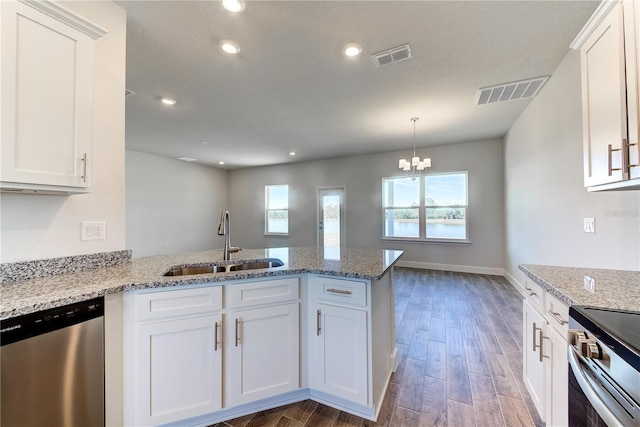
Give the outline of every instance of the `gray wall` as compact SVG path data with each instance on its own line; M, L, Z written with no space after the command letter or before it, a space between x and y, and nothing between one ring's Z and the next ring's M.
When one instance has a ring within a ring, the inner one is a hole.
M318 188L345 187L347 246L398 249L406 251L402 261L417 263L425 267L444 267L495 273L501 272L503 259L503 195L502 140L490 140L422 148L418 150L421 156L431 156L433 165L429 172L469 171L470 244L401 243L382 240L381 181L382 177L399 175L398 159L409 155L406 151L367 155L292 164L234 170L229 172L230 209L232 216L232 244L244 247L254 248L288 246L307 246L316 244L316 193ZM288 237L264 236L264 185L290 184L290 233Z
M624 191L588 193L583 186L583 169L580 62L579 53L571 50L543 89L513 125L505 138L504 168L505 172L505 210L506 224L504 265L507 273L517 280L524 278L516 266L520 263L635 270L640 269L640 191ZM595 234L583 233L583 217L595 217Z
M217 228L221 211L227 207L227 174L225 170L187 163L177 160L126 150L126 248L133 250L133 257L161 254L183 253L221 248L224 242L222 237L217 236Z

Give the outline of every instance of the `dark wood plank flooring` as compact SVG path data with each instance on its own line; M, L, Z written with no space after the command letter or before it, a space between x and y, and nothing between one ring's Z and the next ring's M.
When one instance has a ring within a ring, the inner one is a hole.
M503 277L405 268L396 268L394 284L395 296L396 341L400 357L399 369L392 377L378 421L374 423L311 401L305 401L220 423L217 427L283 426L302 427L353 427L386 426L394 427L459 426L497 427L502 426L543 426L522 381L522 297Z

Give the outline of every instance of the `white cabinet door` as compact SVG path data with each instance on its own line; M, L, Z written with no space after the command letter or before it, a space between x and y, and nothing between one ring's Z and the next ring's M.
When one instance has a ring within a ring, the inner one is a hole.
M300 385L299 368L300 351L299 346L299 302L231 312L226 319L225 372L225 407L230 407L298 389Z
M546 325L546 320L526 299L523 303L523 334L524 338L523 345L523 376L524 382L535 405L541 418L545 421L546 415L545 409L546 397L546 384L544 359L541 355L541 341L545 333Z
M2 144L1 179L3 188L24 188L41 185L84 189L89 186L89 169L91 160L92 126L92 41L88 34L62 22L64 14L56 15L56 19L24 3L16 1L0 1L2 34L1 41L1 107L2 123L1 136ZM81 25L82 18L74 16L67 11L68 20ZM42 7L61 7L42 2Z
M342 307L326 304L318 303L313 305L315 320L312 324L312 329L310 338L309 367L310 373L309 377L310 388L366 406L369 402L367 322L367 311L353 308Z
M135 376L135 391L134 395L136 412L135 425L157 425L181 420L221 409L222 377L222 348L216 340L221 332L222 314L138 325L136 335L137 356Z
M625 58L623 20L623 8L620 2L596 28L581 49L584 154L585 186L591 186L620 181L623 179L622 168L623 159L622 152L623 139L627 139L627 114L625 88ZM614 152L608 149L609 144Z
M543 353L546 366L545 367L547 377L546 410L547 416L545 421L548 426L568 426L568 371L567 348L567 340L552 327L548 327L546 333L547 337L543 340Z

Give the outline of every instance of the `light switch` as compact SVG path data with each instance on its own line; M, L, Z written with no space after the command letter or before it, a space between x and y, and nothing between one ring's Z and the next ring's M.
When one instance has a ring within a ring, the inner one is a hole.
M92 240L105 240L106 236L106 225L104 221L83 221L82 223L81 240L85 241Z

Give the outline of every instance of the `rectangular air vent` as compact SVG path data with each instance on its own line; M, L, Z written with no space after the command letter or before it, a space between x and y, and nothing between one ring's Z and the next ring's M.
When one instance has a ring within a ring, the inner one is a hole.
M411 50L409 44L400 46L384 51L373 54L372 57L376 67L380 67L412 58Z
M484 105L507 101L532 98L536 95L544 85L550 76L544 76L515 82L507 83L479 89L476 99L476 105Z

